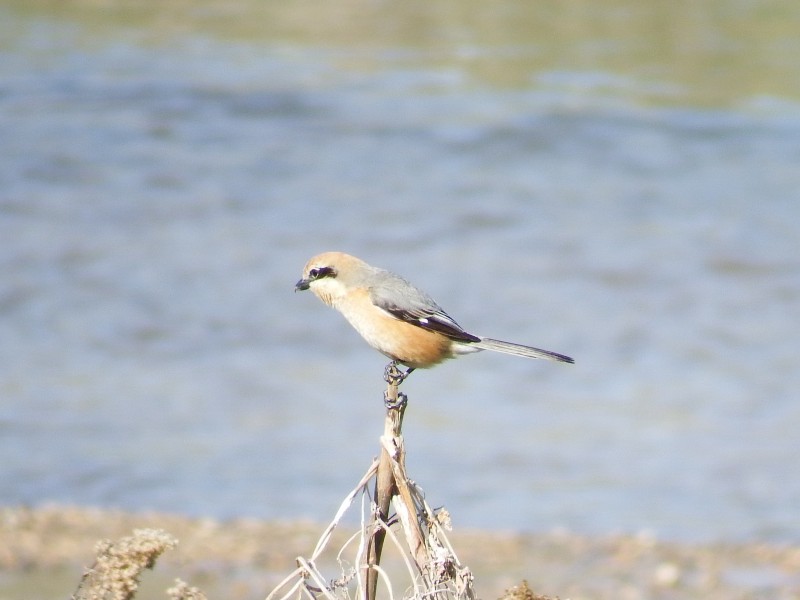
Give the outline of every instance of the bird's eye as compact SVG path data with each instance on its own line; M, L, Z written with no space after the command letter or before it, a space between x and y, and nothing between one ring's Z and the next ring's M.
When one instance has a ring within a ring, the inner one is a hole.
M319 268L314 268L309 271L309 279L314 280L323 278L328 277L335 277L336 273L333 268L329 267L321 267Z

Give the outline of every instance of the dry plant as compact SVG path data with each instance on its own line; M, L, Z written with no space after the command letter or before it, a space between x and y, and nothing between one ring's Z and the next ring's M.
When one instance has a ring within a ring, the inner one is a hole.
M131 536L123 538L114 543L108 540L103 540L97 543L96 548L97 557L93 566L85 572L77 589L72 596L72 600L131 600L138 590L140 573L145 569L153 567L157 558L166 550L172 548L177 544L177 540L165 531L156 529L136 529Z
M523 580L520 585L511 588L505 591L504 595L499 600L558 600L558 597L554 598L537 594L531 590L526 580Z
M401 589L403 599L474 600L473 576L469 568L461 564L445 533L450 528L449 515L445 509L434 511L426 501L422 490L408 478L405 468L405 452L401 433L403 416L408 398L397 390L405 376L393 362L386 368L385 377L388 385L385 397L387 410L380 459L375 460L357 485L342 502L333 520L323 533L309 558L297 557L297 569L290 574L267 596L267 600L287 600L291 598L338 600L375 600L379 581L383 583L391 600L396 597L396 589ZM334 577L326 577L319 566L323 561L333 532L359 495L361 499L361 526L334 554L339 569ZM407 576L407 582L397 587L380 564L387 538L400 557ZM375 492L372 498L369 489L373 479ZM392 526L400 523L400 532L395 531ZM395 514L389 514L392 506Z
M132 600L137 592L142 571L153 568L157 559L164 551L174 548L179 541L162 529L135 529L132 536L124 537L113 543L109 540L102 540L97 543L95 550L97 554L94 565L85 572L71 600ZM192 587L177 578L173 587L167 590L168 597L172 600L206 600L204 593L196 587Z
M206 596L199 588L191 586L180 579L175 579L175 585L167 590L168 597L172 600L207 600Z
M310 557L298 557L296 569L267 596L267 600L309 599L342 600L376 600L379 582L386 588L389 599L474 600L473 576L469 568L461 564L445 532L450 529L449 515L445 509L434 510L426 501L422 490L408 478L405 467L405 452L401 430L407 398L397 390L406 375L392 363L386 368L385 377L388 385L385 397L387 410L380 458L373 461L366 473L341 504L333 520L324 531ZM137 592L142 571L153 566L160 555L177 544L177 540L165 531L157 529L139 529L114 543L106 540L97 543L95 564L86 571L71 600L132 600ZM361 497L360 528L335 552L328 548L333 532L358 497ZM381 563L387 539L401 562L400 572L408 575L403 584L393 582ZM166 592L172 600L207 600L202 591L176 579L175 585ZM319 565L334 558L336 575L326 578ZM374 495L370 494L371 483L374 487ZM401 584L401 595L395 595Z

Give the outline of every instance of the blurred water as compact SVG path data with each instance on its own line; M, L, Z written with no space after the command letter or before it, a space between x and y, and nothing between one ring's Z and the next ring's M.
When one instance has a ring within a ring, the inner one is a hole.
M340 318L310 296L291 293L306 258L322 250L343 249L405 275L427 290L468 330L570 353L576 366L534 363L485 353L416 374L404 385L411 401L405 425L410 473L427 491L432 505L447 504L458 526L544 530L561 526L588 534L649 529L667 538L800 540L798 357L800 281L800 104L792 89L745 83L721 100L659 74L646 84L634 70L538 63L536 49L508 45L503 56L529 55L527 81L483 81L460 61L487 68L498 49L470 38L453 42L458 60L446 64L425 45L395 41L382 48L280 37L252 40L194 30L202 15L165 35L134 19L124 25L77 2L58 14L0 7L3 58L0 69L0 503L66 502L227 516L328 519L377 452L382 425L382 357L365 346ZM773 54L739 64L727 77L751 81ZM598 46L589 30L581 43Z

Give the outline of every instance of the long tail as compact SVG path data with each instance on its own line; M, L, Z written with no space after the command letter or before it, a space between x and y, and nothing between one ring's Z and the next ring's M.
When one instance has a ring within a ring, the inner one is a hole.
M565 355L550 351L527 346L498 340L485 337L481 337L479 342L475 342L469 345L481 349L490 350L532 359L544 359L568 363L575 363L571 357Z

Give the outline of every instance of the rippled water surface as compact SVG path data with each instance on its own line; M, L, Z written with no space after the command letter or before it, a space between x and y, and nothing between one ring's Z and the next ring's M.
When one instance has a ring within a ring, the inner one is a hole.
M414 375L403 385L411 403L405 422L409 470L434 505L447 504L456 525L538 531L561 527L588 533L649 530L674 539L762 539L800 541L800 401L800 67L799 10L793 2L679 4L611 2L601 11L590 2L337 4L335 11L304 3L115 3L1 3L0 14L0 503L62 502L228 516L328 519L376 454L382 426L383 357L368 348L340 317L307 294L291 293L308 256L339 248L401 273L426 289L468 330L565 352L577 358L573 367L481 353Z

